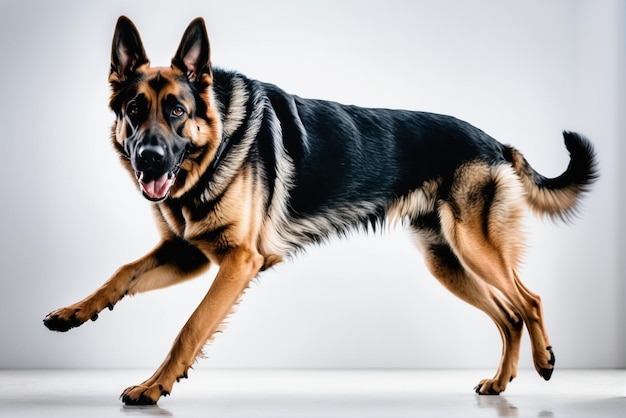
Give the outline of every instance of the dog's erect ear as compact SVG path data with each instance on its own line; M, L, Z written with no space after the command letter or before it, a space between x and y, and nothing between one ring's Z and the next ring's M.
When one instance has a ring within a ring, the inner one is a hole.
M139 33L131 20L124 16L120 16L117 22L112 43L111 64L110 76L117 76L117 81L122 81L128 79L138 67L149 62L145 52L143 46Z
M212 75L210 60L210 47L207 32L203 18L196 18L188 26L183 36L175 56L172 60L172 65L178 68L185 73L190 80L195 82L200 80L203 74L208 74L210 78Z

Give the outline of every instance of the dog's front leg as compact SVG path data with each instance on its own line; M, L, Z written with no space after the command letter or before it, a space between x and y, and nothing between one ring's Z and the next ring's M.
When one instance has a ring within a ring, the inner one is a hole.
M170 238L162 242L149 253L143 257L118 269L112 277L93 293L81 301L52 312L44 318L44 325L52 331L67 331L72 328L77 327L89 320L96 320L99 313L107 307L112 310L114 305L125 296L154 289L165 287L196 276L206 270L210 264L208 258L198 249L187 242L177 238Z
M130 405L136 405L155 404L161 396L165 396L170 393L175 381L187 376L188 370L192 365L206 343L218 329L220 325L231 311L251 281L263 265L263 257L255 251L248 248L237 248L229 251L221 261L221 267L215 279L208 292L182 329L178 335L166 359L153 375L147 380L139 385L127 388L121 396L124 403Z

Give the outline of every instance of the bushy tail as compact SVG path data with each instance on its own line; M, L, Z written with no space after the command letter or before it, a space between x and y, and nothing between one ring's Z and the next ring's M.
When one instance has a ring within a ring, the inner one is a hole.
M595 151L590 141L583 136L572 132L563 132L565 145L570 154L570 162L566 170L556 178L546 178L534 170L519 151L511 148L511 162L514 169L522 181L527 194L526 198L534 212L540 215L546 214L551 217L568 220L575 214L580 195L588 191L591 185L599 176Z

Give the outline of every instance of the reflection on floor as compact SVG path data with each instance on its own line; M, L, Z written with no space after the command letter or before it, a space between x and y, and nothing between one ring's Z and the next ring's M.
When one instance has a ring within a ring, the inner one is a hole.
M117 397L127 385L138 383L150 375L148 370L0 370L0 417L113 417L146 416L203 417L499 417L626 417L626 370L557 370L550 382L544 382L532 370L521 371L502 396L477 396L472 391L472 387L489 373L475 370L453 371L394 370L390 371L358 371L344 370L320 371L262 370L242 371L200 369L190 372L190 379L175 385L172 396L163 399L155 407L125 407Z

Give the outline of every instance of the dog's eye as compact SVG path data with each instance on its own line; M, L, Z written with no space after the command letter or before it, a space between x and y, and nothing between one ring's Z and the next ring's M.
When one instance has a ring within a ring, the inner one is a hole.
M171 112L171 117L176 118L178 118L185 114L185 110L183 106L181 105L175 105Z
M127 110L127 115L131 117L135 117L138 116L139 112L139 109L136 103L134 102L132 102L128 105Z

